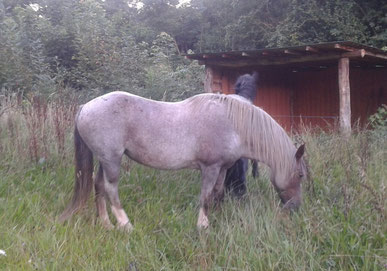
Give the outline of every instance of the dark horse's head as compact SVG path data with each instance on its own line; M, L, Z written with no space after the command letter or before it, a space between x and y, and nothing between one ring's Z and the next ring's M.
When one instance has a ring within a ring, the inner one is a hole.
M235 92L236 94L245 98L251 101L254 101L256 94L256 90L258 79L259 77L257 72L254 72L253 75L247 74L243 75L239 77L238 78L235 85Z

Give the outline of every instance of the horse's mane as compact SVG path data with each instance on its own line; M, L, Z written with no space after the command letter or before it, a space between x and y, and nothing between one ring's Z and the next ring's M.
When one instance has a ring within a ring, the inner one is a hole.
M258 156L249 158L257 159L267 164L274 169L281 169L288 173L294 166L295 159L291 159L295 156L296 149L292 141L283 128L268 114L260 108L250 103L246 100L235 95L213 94L201 94L191 98L192 105L200 107L212 101L220 102L226 106L227 116L231 121L241 140L248 144L253 155Z

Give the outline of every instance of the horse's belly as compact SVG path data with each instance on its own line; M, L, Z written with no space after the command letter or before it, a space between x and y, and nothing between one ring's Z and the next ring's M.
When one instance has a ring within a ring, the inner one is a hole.
M171 169L173 170L187 168L198 168L198 166L193 159L187 159L187 157L173 157L169 155L156 155L155 156L156 152L142 153L132 152L128 152L128 156L133 160L144 165L159 169Z
M168 143L155 142L151 143L150 142L144 143L140 141L134 141L128 143L126 150L127 155L132 159L141 164L155 168L162 169L172 169L193 168L197 168L195 161L194 153L189 145L180 142Z

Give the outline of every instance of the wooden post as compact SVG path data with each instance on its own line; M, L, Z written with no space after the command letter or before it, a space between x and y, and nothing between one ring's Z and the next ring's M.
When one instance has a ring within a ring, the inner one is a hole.
M351 115L350 92L349 69L349 58L340 58L338 65L338 80L339 90L340 112L339 117L340 131L345 137L349 137L351 133Z
M212 90L213 80L213 72L214 72L212 68L208 66L206 66L205 71L204 89L204 92L209 93L210 93L214 90Z

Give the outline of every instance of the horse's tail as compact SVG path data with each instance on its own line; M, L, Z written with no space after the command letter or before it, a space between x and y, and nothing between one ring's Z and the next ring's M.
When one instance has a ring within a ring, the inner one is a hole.
M256 160L251 160L252 164L252 174L254 178L259 177L258 161Z
M88 147L83 140L80 135L76 124L75 125L74 134L75 156L75 182L73 199L61 215L59 219L62 222L66 221L76 212L80 210L86 203L92 189L93 183L93 155L91 151Z

